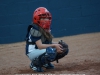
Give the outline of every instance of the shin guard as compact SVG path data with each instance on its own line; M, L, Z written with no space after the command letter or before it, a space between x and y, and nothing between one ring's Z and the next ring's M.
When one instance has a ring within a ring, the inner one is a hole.
M46 64L55 60L57 53L56 54L56 49L52 48L53 47L48 47L47 49L46 47L46 52L41 55L33 60L33 64L37 66L41 67Z

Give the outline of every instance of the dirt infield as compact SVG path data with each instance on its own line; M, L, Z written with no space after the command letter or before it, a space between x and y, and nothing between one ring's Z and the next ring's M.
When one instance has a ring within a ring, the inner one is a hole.
M73 74L77 74L94 75L100 75L100 32L96 33L84 34L79 35L63 37L58 38L54 38L54 41L57 41L61 39L65 41L69 46L69 50L70 50L68 55L58 61L60 62L58 63L57 64L54 60L53 64L55 65L55 69L51 70L48 70L44 69L46 71L42 73L38 73L33 71L29 68L30 61L25 54L25 42L22 42L10 44L4 44L0 45L0 75L15 75L19 74L17 75L23 74L27 75L27 74L31 75L29 74L67 74L65 75L70 74L70 75Z

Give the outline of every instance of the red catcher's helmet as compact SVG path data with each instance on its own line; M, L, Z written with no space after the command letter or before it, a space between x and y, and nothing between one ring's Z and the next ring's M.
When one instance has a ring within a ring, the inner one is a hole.
M40 7L36 9L33 14L33 23L38 25L44 29L50 29L51 21L52 17L50 12L44 7ZM46 21L40 20L42 18L47 18L50 19Z

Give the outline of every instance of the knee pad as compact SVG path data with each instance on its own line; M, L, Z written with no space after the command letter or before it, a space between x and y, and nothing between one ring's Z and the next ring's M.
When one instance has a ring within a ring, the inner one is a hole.
M51 47L47 47L49 48L46 48L46 54L45 54L47 58L47 60L51 62L54 61L55 58L57 54L56 49Z
M49 48L46 48L46 52L40 56L41 60L41 61L43 65L53 61L55 60L57 53L56 54L56 49L51 47L47 47Z

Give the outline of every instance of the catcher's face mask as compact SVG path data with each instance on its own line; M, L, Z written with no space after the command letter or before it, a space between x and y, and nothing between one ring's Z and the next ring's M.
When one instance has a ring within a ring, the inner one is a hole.
M44 29L48 29L49 31L50 27L52 18L50 13L47 9L43 7L41 7L37 8L34 12L33 17L33 23L37 24L38 25Z

